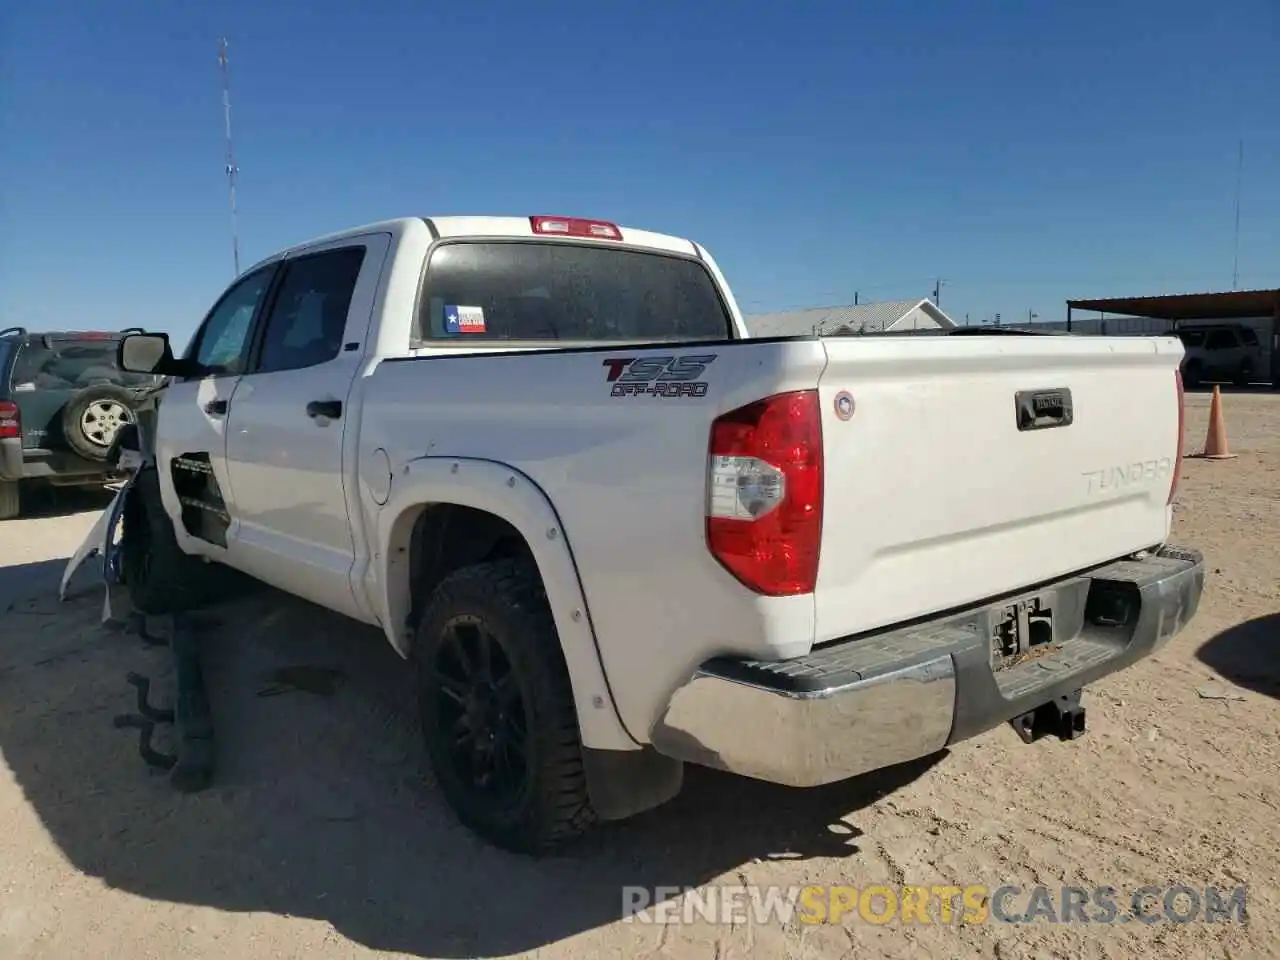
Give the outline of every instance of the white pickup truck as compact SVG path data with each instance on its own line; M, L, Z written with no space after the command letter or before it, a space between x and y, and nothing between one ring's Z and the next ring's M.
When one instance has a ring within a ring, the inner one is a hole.
M1083 732L1080 688L1157 650L1195 614L1204 583L1200 555L1166 545L1182 452L1181 346L1175 338L1000 335L750 338L716 262L697 243L607 223L558 217L401 219L351 230L280 252L243 273L209 311L181 359L163 334L132 334L120 346L122 368L167 376L153 424L138 433L144 464L124 494L120 571L137 608L155 613L201 604L220 563L381 630L416 670L426 746L445 797L468 827L504 848L536 853L577 834L595 819L622 819L675 796L686 761L793 786L814 786L932 754L1009 720L1026 739Z

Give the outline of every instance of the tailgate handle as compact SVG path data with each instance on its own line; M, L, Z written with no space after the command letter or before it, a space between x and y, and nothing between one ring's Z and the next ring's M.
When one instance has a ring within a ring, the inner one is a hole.
M1021 391L1015 394L1015 406L1018 431L1026 431L1068 426L1073 422L1073 405L1071 391L1067 388Z

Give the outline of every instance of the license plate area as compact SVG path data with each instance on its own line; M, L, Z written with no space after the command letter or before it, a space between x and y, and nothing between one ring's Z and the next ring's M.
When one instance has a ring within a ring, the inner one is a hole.
M1044 655L1054 650L1054 617L1050 596L1035 596L1006 605L993 611L991 635L991 662L994 670L1003 670Z

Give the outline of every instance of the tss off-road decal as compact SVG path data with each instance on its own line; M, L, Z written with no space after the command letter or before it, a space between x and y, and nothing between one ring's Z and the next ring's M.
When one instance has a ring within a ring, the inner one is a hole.
M638 358L605 358L602 363L608 369L607 382L612 383L611 397L635 396L673 397L706 397L709 385L700 379L709 365L715 360L716 355L684 356L649 356Z

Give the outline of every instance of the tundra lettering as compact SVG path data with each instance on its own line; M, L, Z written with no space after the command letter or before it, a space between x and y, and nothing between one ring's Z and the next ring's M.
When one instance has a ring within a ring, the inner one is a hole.
M1065 402L1062 393L1055 393L1038 396L1033 399L1033 405L1037 415L1060 410Z
M1090 494L1132 486L1139 483L1153 483L1167 477L1172 468L1172 459L1168 457L1137 462L1126 465L1084 472L1082 476L1086 478L1087 490Z

